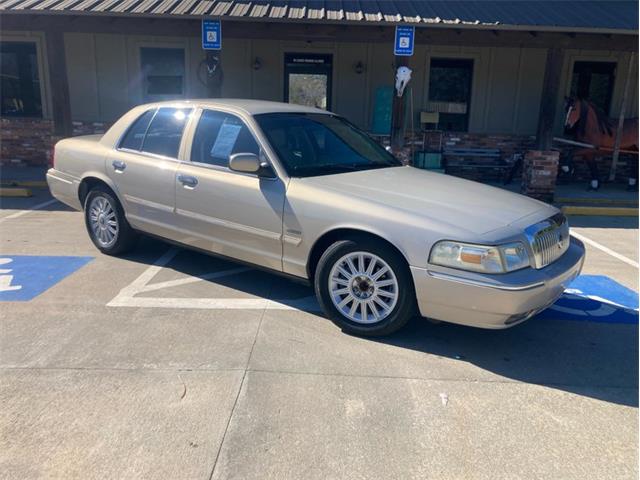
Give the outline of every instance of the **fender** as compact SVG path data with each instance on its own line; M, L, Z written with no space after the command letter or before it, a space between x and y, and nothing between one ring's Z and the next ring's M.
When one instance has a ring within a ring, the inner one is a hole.
M122 195L113 181L106 175L104 173L92 170L84 174L80 181L80 186L87 180L91 179L95 179L99 180L104 183L113 191L121 205L124 207L125 204L123 200ZM79 196L80 194L80 188L79 190Z

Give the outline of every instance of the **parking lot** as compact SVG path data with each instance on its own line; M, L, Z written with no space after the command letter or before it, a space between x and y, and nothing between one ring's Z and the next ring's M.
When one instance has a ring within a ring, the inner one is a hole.
M366 339L344 335L319 312L311 288L277 276L145 238L134 253L121 258L102 256L88 239L81 214L51 200L44 191L32 199L4 199L1 220L0 325L0 478L351 479L465 478L630 479L638 476L638 218L572 217L573 230L587 243L587 262L575 288L544 314L509 330L490 331L414 319L406 329L388 338Z

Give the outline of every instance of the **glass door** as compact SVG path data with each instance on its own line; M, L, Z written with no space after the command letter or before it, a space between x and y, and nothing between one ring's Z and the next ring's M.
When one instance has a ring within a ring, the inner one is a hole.
M319 108L327 110L331 108L332 66L332 55L322 54L302 54L286 53L285 58L285 83L284 100L289 103Z

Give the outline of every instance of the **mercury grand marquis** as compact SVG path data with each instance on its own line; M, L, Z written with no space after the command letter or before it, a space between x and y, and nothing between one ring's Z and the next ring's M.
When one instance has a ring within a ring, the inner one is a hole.
M584 258L584 246L570 235L567 219L553 206L510 192L458 178L405 166L367 135L340 116L319 109L265 101L220 99L155 103L139 106L126 113L105 134L62 139L54 148L54 166L46 173L50 189L55 198L83 212L87 231L96 248L108 255L119 255L133 248L140 233L161 237L175 243L289 275L312 283L324 313L345 332L361 335L386 335L401 328L416 313L431 319L491 329L507 328L526 320L552 304L581 270Z

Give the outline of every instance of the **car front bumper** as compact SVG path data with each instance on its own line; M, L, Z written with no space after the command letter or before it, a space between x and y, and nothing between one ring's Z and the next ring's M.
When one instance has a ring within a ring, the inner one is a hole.
M442 267L430 266L426 268L411 267L419 309L422 316L448 322L490 329L501 329L510 327L526 320L553 304L562 294L571 281L578 276L584 263L585 251L583 243L572 237L569 249L555 262L539 270L529 268L505 274L493 275L479 274Z

